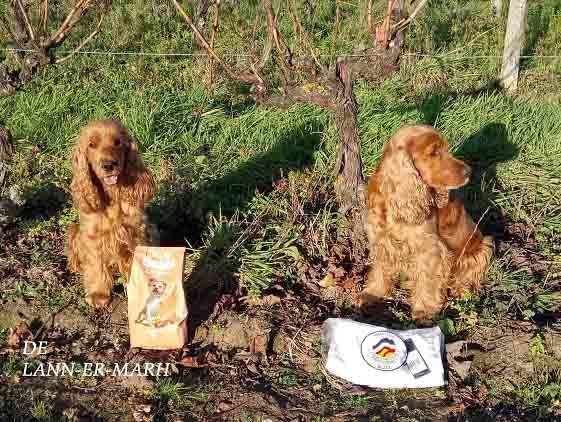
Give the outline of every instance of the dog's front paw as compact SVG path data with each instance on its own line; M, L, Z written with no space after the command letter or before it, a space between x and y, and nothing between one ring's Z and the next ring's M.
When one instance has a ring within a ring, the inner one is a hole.
M96 292L86 295L86 302L92 307L97 309L106 307L108 304L110 300L110 295L104 293Z

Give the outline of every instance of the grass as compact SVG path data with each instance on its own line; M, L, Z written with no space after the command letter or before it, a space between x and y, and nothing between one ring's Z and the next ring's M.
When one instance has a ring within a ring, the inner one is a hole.
M229 280L240 284L244 295L259 296L277 282L289 289L299 285L299 268L308 262L323 266L346 221L338 212L332 190L337 134L333 120L324 111L302 104L285 111L258 106L249 101L242 88L227 81L219 72L214 87L206 90L207 59L79 55L62 66L48 68L17 94L0 100L0 124L9 128L16 140L17 153L6 186L0 186L0 195L12 184L18 184L26 201L10 242L17 252L0 258L0 302L26 299L53 312L71 302L84 303L78 280L67 273L63 255L65 226L77 219L69 197L70 170L69 151L79 128L92 118L117 117L125 123L137 139L145 160L157 178L159 192L147 211L169 243L186 245L195 271L211 266L223 284ZM500 69L500 59L502 49L506 10L499 19L492 17L488 1L430 0L407 34L407 51L434 57L404 57L400 72L377 87L358 81L355 91L359 105L358 121L365 172L371 172L378 162L384 142L403 123L431 123L444 133L456 154L472 164L475 170L472 182L463 190L468 207L476 222L485 212L481 227L502 237L508 247L499 253L489 274L489 282L483 293L458 299L440 318L440 324L450 336L472 331L481 325L495 325L505 318L545 322L559 311L559 273L561 242L561 59L524 59L518 96L508 97L492 83ZM103 32L88 46L88 50L171 52L193 52L192 40L168 2L118 1L108 18ZM342 2L343 23L335 42L333 32L334 1L297 2L316 52L327 65L338 54L368 43L363 10L350 2ZM561 49L561 7L553 0L530 2L528 39L524 55L556 55ZM242 1L238 9L227 3L216 47L219 54L248 53L247 45L237 28L239 19L251 21L255 11L253 3ZM524 407L549 410L560 400L558 374L549 370L531 385L521 386L511 398ZM169 404L189 395L180 383L159 382L153 397L167 413ZM297 53L301 51L288 16L282 16L279 24ZM284 388L294 387L294 374L287 370L273 380ZM539 257L539 272L519 256L526 250ZM87 22L63 47L70 49L93 22ZM351 396L344 405L351 408L366 407L361 396ZM31 411L38 420L49 412L38 401ZM395 316L403 325L412 324L402 310L395 308ZM232 65L245 66L248 58L227 56ZM519 224L525 232L513 240L510 228ZM258 28L256 49L264 42L264 28ZM376 2L376 16L381 16L383 4ZM6 45L6 34L0 31L0 45ZM3 361L8 370L16 363Z
M151 392L149 392L148 397L155 402L156 407L155 412L155 417L158 421L174 415L183 418L187 417L196 419L186 419L189 420L198 420L198 415L193 411L193 407L198 404L207 402L210 394L217 389L211 385L192 387L171 379L164 378L157 380Z

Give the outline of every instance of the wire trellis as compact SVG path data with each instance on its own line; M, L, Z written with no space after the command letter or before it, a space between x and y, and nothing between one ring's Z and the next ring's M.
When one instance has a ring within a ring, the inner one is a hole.
M98 50L84 51L75 51L74 54L92 55L121 56L165 57L208 57L208 54L204 53L165 52L163 53L140 51L102 51ZM466 59L502 59L503 55L473 55L437 54L413 53L404 53L400 56L411 57L428 58L451 59L463 60ZM520 59L561 59L561 55L521 55ZM340 54L335 56L342 57L369 57L380 56L383 54L370 53L356 54L350 53L348 54ZM0 48L1 51L20 52L32 52L37 51L32 49L8 48ZM224 53L223 56L230 57L253 57L249 54L235 53ZM332 57L332 54L317 54L321 57ZM69 54L73 51L59 51L58 54Z

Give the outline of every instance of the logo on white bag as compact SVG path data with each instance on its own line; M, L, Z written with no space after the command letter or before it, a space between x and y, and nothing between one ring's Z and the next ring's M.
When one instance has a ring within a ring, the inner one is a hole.
M168 255L166 255L157 258L153 258L149 256L145 256L143 259L144 266L150 269L157 271L163 272L170 271L174 267L175 263L172 257Z
M404 341L398 336L388 331L378 331L367 335L362 342L361 347L362 356L366 363L375 369L385 371L392 371L403 366L407 359L407 347Z

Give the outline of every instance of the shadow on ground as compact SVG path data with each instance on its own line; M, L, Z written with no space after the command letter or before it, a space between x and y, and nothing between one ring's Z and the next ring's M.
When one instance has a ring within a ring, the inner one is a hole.
M235 287L234 277L239 265L236 255L227 254L239 236L239 228L224 224L219 225L209 238L202 238L208 231L208 219L210 215L232 216L236 211L244 209L257 193L265 194L273 190L276 181L292 170L304 168L312 163L313 155L319 144L322 126L312 131L307 127L301 126L288 133L268 151L257 155L241 165L234 171L217 180L206 183L195 190L189 190L188 186L169 185L164 187L160 196L160 200L152 204L149 213L160 230L162 246L183 246L187 240L191 246L205 245L205 249L199 258L185 283L187 292L190 315L190 334L193 335L198 326L210 317L218 300L223 293L232 292Z
M49 182L41 185L33 189L25 194L25 202L19 216L22 221L41 219L47 219L60 213L63 209L67 207L71 199L69 193L53 183Z
M499 239L504 239L504 229L510 222L496 205L496 193L502 190L496 170L498 164L516 159L519 153L519 147L509 141L507 128L504 123L488 123L473 134L456 150L455 155L469 164L473 170L472 178L467 186L453 193L463 199L466 207L476 222L487 209L487 213L480 223L480 228L488 234L495 236ZM444 90L421 99L417 102L417 106L423 117L423 122L430 125L435 125L438 117L445 107L456 99L462 97L471 97L475 98L483 95L503 92L499 80L491 80L480 88L463 92L456 92ZM483 182L488 188L483 190Z

